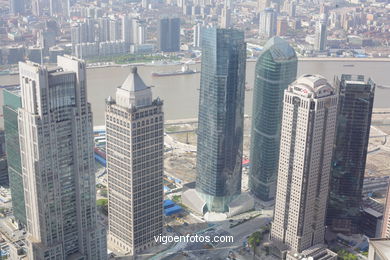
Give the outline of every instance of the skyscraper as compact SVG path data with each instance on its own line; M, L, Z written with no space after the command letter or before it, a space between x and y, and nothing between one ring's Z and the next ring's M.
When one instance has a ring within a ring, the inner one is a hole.
M316 25L315 38L315 42L314 46L315 50L319 51L323 51L326 49L327 31L327 18L326 14L321 14L320 18L317 22Z
M373 104L374 99L375 85L371 79L365 81L363 76L342 75L340 79L335 79L335 84L339 93L339 105L337 123L337 130L334 154L333 159L331 184L329 202L327 214L327 223L332 226L332 229L338 232L354 233L358 231L362 192L366 160L370 129Z
M226 212L229 203L241 193L241 185L243 137L243 126L245 83L246 49L243 32L231 29L204 28L202 32L202 57L198 125L197 154L197 169L196 190L206 202L208 211L219 212Z
M8 169L10 188L12 199L13 214L17 222L25 226L27 224L23 184L23 176L21 164L18 124L18 110L21 106L20 87L14 87L14 88L3 89L3 100L4 128L6 136L6 151L8 162Z
M228 29L230 27L231 23L231 13L230 9L225 5L226 6L222 9L222 13L220 23L220 28L223 28Z
M121 31L121 22L119 19L115 18L109 21L109 39L110 41L114 41L121 40L122 36Z
M134 255L155 244L154 236L160 235L163 231L163 165L164 137L162 101L158 98L153 100L151 88L146 86L138 74L136 66L122 85L117 89L115 101L110 96L107 100L106 111L107 159L109 205L109 242L111 246L127 253Z
M97 222L96 210L95 175L95 163L93 154L92 119L91 107L87 100L85 62L68 56L58 56L58 66L51 69L34 63L19 63L22 104L18 115L19 134L27 223L27 243L29 258L36 260L57 259L79 259L94 260L107 259L106 240L106 232Z
M284 90L296 79L297 67L297 58L294 49L285 41L278 37L274 37L265 44L262 54L259 57L256 64L253 97L252 120L250 160L251 164L249 185L252 192L259 198L264 201L269 201L275 198L276 186L280 140L280 135Z
M127 43L133 43L133 30L132 25L133 19L127 15L125 15L121 17L122 20L121 24L122 28L121 32L122 34L122 40L126 42Z
M180 50L180 19L178 18L163 18L159 20L158 33L158 47L160 51L171 52L175 52Z
M293 83L285 90L282 122L279 167L274 215L271 231L271 239L275 244L279 244L282 252L281 258L284 259L287 252L289 260L296 255L298 260L301 253L305 257L309 257L313 250L304 251L308 249L323 248L325 232L325 219L331 164L337 112L337 95L334 88L320 75L303 75ZM324 249L324 253L332 253Z
M10 12L11 14L16 15L25 13L25 1L23 0L9 0L9 4Z
M276 34L278 36L283 36L287 33L288 27L288 23L286 17L277 17Z
M201 36L202 24L199 22L197 22L193 27L193 46L197 48L201 47Z
M270 8L266 8L266 9L260 12L259 29L259 35L264 38L269 38L275 35L276 33L276 28L277 14L274 9Z
M390 238L390 184L389 182L387 193L385 205L384 209L382 226L381 231L381 237L384 238Z

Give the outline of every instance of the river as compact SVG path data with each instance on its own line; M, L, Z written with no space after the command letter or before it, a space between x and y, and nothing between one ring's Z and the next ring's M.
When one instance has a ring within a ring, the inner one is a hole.
M172 71L179 70L180 66L175 65L153 66L138 66L138 72L147 85L153 85L152 89L154 97L159 97L164 100L164 105L165 117L167 120L188 118L197 118L200 73L187 75L164 77L151 77L152 72ZM360 74L370 77L379 85L383 85L390 86L390 61L357 60L333 60L305 59L298 62L298 75L307 74L319 74L324 76L331 82L333 82L334 76L342 74ZM94 115L94 125L104 125L104 119L105 99L110 95L115 96L115 89L122 84L126 77L131 72L131 66L127 67L118 67L92 68L87 70L87 82L88 100L91 102ZM390 89L386 89L376 88L374 107L390 107ZM247 62L246 79L249 88L253 88L255 62ZM7 76L0 76L0 85L18 84L18 75L9 75ZM252 91L246 91L245 109L245 113L250 115L252 107ZM200 64L190 65L192 69L200 69ZM2 91L0 97L0 105L3 104Z

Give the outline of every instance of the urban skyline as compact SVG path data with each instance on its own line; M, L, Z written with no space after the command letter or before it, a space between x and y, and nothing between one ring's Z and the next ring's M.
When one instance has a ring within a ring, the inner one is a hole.
M0 3L0 87L2 91L0 118L0 258L15 260L183 259L218 260L305 260L390 260L390 142L389 78L385 74L389 70L390 5L388 0L340 0L336 2L312 0L165 0L111 1L49 0L5 0Z

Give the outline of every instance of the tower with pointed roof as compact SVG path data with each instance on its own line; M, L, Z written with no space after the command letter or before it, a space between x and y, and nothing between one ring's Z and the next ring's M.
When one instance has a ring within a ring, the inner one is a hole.
M264 201L273 201L275 194L277 173L278 169L279 148L280 144L280 131L283 100L283 91L295 80L297 71L297 58L294 49L285 41L278 37L273 37L267 42L262 53L258 59L256 64L253 97L251 143L250 159L251 164L249 185L252 193Z
M121 86L117 88L115 99L109 96L106 101L106 130L107 144L106 148L107 162L109 205L108 209L109 229L108 247L119 255L135 255L155 244L154 236L161 235L163 228L163 148L164 144L163 135L163 102L158 98L153 100L151 88L147 86L139 75L135 66L129 75Z

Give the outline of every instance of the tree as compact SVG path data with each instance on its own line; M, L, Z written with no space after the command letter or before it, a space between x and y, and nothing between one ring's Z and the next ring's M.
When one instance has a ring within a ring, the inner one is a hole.
M99 199L98 201L97 199L96 206L97 204L97 209L102 213L107 216L108 214L108 199Z
M255 252L257 247L260 243L262 239L262 233L259 231L257 231L255 232L249 236L248 240L248 244L253 248L253 258L255 258Z
M338 259L341 260L357 260L358 258L357 256L349 252L344 249L342 249L337 252L338 256Z

